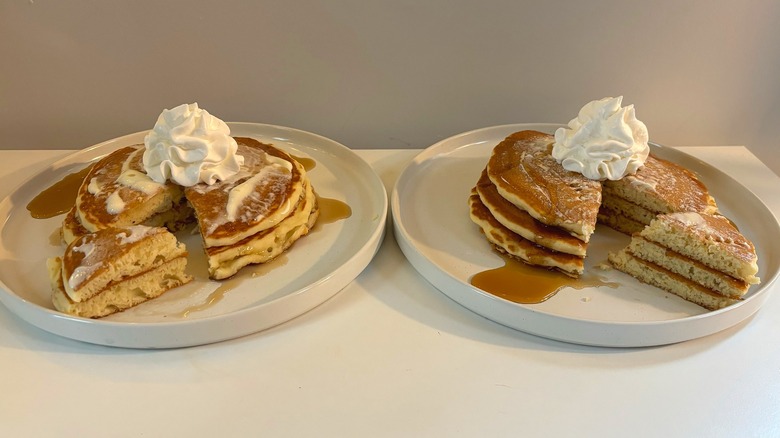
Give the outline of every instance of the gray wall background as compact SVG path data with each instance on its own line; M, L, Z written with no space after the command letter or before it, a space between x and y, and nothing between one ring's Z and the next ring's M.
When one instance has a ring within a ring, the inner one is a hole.
M81 148L125 134L151 128L162 109L194 101L224 120L278 124L315 132L356 148L423 148L452 135L476 128L518 122L568 122L588 100L624 94L624 103L635 103L638 117L648 125L652 141L670 145L744 145L780 174L780 158L775 151L780 132L780 2L768 0L724 1L689 0L671 1L490 1L401 0L267 1L182 1L0 0L0 149Z

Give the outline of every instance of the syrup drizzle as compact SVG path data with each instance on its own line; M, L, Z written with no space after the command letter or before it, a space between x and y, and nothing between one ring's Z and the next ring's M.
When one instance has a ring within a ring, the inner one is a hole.
M276 268L286 265L288 261L286 254L282 254L271 261L263 264L253 265L245 267L232 277L220 281L220 285L213 291L211 292L203 303L191 306L183 310L178 316L182 318L187 318L191 313L206 310L220 301L224 298L226 294L241 285L244 281L254 279L265 275Z
M291 155L291 157L301 164L307 172L310 171L316 167L316 162L314 159L310 158L295 156Z
M616 283L607 281L595 273L587 272L579 278L573 278L559 272L532 266L502 254L499 254L505 262L504 266L480 272L474 275L469 281L472 285L495 296L520 304L538 304L547 300L566 287L578 290L590 287L605 287L616 288L620 285Z
M323 225L333 223L339 220L348 219L352 214L352 210L350 206L344 202L339 200L330 198L318 197L317 200L320 212L316 224L315 222L314 230L318 229Z
M264 275L277 267L287 264L286 252L270 262L262 264L244 267L237 275L225 280L221 280L220 286L210 294L203 303L189 307L180 313L179 317L186 318L193 312L205 310L222 300L226 294L239 286L244 282ZM317 230L319 226L335 222L350 217L352 213L351 208L345 202L334 199L318 197L318 201L320 210L320 214L313 230Z
M67 212L72 208L75 203L77 194L82 182L92 167L91 165L79 171L66 175L64 178L45 189L41 192L27 204L27 209L33 218L40 219L47 219Z

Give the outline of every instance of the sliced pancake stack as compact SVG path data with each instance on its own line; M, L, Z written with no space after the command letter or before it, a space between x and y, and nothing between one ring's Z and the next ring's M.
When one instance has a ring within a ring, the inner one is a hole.
M658 216L640 232L634 234L629 245L619 252L610 254L608 259L618 269L644 282L658 287L711 310L720 309L736 302L747 293L750 285L759 283L756 251L753 244L740 233L725 216L686 212Z
M214 279L223 279L231 276L247 264L267 262L280 254L296 240L308 232L317 219L318 211L315 193L302 165L289 155L274 147L250 138L237 137L238 154L244 156L244 163L237 175L210 185L203 183L185 188L170 182L163 184L155 182L144 173L142 161L143 145L127 147L116 151L98 162L87 176L79 191L76 204L63 221L62 231L63 239L67 243L84 234L111 227L125 227L138 224L150 226L163 226L175 232L185 224L197 220L209 261L209 276Z
M550 152L554 139L551 135L535 131L521 131L511 135L494 148L486 168L469 198L471 220L480 227L485 236L495 249L530 264L558 270L573 277L579 276L584 271L584 261L590 236L594 232L601 198L601 186L599 182L588 179L581 174L565 170L552 156Z
M680 166L650 154L645 163L636 173L617 180L607 180L603 182L603 201L598 216L599 221L619 231L629 234L641 231L656 215L677 212L695 212L709 214L717 212L716 203L705 186L694 173Z
M186 188L170 182L159 184L144 173L142 160L144 144L122 148L103 158L94 165L79 189L75 206L64 218L61 231L64 242L70 245L104 230L124 229L140 225L175 231L182 229L188 223L197 222L208 260L208 277L219 280L230 277L249 264L267 262L278 256L313 227L319 214L315 192L303 166L285 152L251 138L236 137L238 154L244 157L244 163L237 174L213 184L202 183ZM105 316L105 312L82 311L77 299L63 293L61 281L52 275L53 301L62 311L87 316ZM146 296L157 293L157 289L142 289L131 294ZM122 281L115 284L121 291L112 294L128 293L125 288L129 283ZM123 310L125 305L106 304L106 309ZM144 240L134 246L157 245L156 241ZM111 253L103 252L104 263L112 263ZM63 260L58 258L50 263L52 270ZM131 252L126 257L132 257L140 253ZM154 253L155 247L146 248Z
M596 181L566 170L552 156L553 136L534 131L520 131L509 136L494 148L487 165L469 197L470 216L494 248L529 264L557 270L574 277L582 274L589 241L597 221L633 237L630 244L619 252L609 254L609 261L618 269L644 282L666 290L709 309L718 309L739 301L753 284L758 284L755 248L729 220L718 214L717 205L705 186L692 171L650 154L644 165L635 173L616 180Z

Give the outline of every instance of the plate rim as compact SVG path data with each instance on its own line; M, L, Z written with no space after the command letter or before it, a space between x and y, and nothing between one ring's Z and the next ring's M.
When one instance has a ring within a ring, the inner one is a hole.
M394 234L402 251L414 268L440 292L467 309L483 317L516 330L555 340L585 345L612 347L638 347L662 345L690 340L723 330L740 322L757 312L769 296L773 285L780 275L780 269L776 269L770 278L762 280L761 287L744 300L726 308L681 318L655 321L601 321L554 314L528 305L516 303L486 292L463 281L427 257L414 244L401 215L401 195L405 181L418 165L461 148L473 147L488 140L465 144L459 143L473 137L498 137L500 132L507 131L504 135L524 129L549 130L567 125L559 123L512 123L473 129L443 139L422 150L400 173L390 196L390 207ZM602 332L610 332L627 327L633 329L651 328L655 333L647 339L639 341L618 334L605 339L600 335L569 334L565 328L570 325L587 326ZM772 225L776 234L780 234L780 225L770 208L749 189L719 169L678 149L650 141L651 147L659 148L672 155L677 154L706 166L751 194L775 220ZM465 301L463 296L471 294L486 302L485 307L493 307L497 315L493 315ZM701 322L722 316L728 321L726 325L715 330L702 329ZM504 312L518 312L528 319L517 322L508 321ZM690 333L684 336L670 332L667 328L677 328L686 325ZM560 323L562 327L537 329L534 324L551 323ZM429 272L430 267L438 272Z
M135 349L177 348L208 344L237 338L263 331L287 322L312 310L337 294L358 276L370 263L378 251L384 238L389 209L388 194L383 182L372 167L353 150L339 142L319 134L287 126L250 122L226 122L232 131L237 128L282 132L313 139L320 143L311 149L322 150L336 157L346 155L362 167L355 170L367 180L367 191L379 207L376 223L371 226L361 247L347 258L344 264L333 268L316 280L281 297L222 314L193 319L170 321L139 322L84 318L65 314L53 309L43 307L17 294L0 277L0 301L9 311L28 323L55 335L93 344ZM110 139L75 151L59 158L25 178L0 200L0 244L7 219L15 209L24 209L25 205L13 205L12 198L35 179L48 172L55 176L69 166L94 162L116 149L129 145L131 139L142 136L151 130L143 130ZM279 318L283 320L255 329L247 326L243 323L233 324L232 320L251 320L253 315L280 303L285 304L292 301L297 309L292 316ZM295 305L295 301L326 283L330 283L327 293L318 293L311 305ZM90 333L97 330L104 330L108 332L120 332L109 339L105 335ZM163 335L162 339L142 339ZM193 337L186 332L201 333ZM204 326L210 326L213 330L203 330ZM246 136L234 132L233 136ZM356 259L364 259L359 263L355 264ZM4 243L0 248L7 250ZM305 147L305 143L295 145Z

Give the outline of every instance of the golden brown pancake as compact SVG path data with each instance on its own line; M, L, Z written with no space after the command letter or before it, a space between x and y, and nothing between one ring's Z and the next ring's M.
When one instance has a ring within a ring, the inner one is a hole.
M482 202L475 188L473 189L469 198L470 214L471 220L478 225L485 236L495 249L512 257L529 264L556 270L573 277L579 276L584 271L584 262L582 257L555 251L536 244L526 239L502 225Z
M208 259L210 277L214 279L224 279L237 273L239 269L249 264L265 263L273 259L289 248L295 241L307 234L314 225L319 215L316 196L309 181L305 179L303 193L293 212L275 226L261 231L229 245L205 247L205 251Z
M484 170L476 186L476 190L482 203L500 224L527 240L555 251L567 253L584 257L586 253L587 244L581 240L573 236L568 232L562 229L543 224L535 219L526 211L519 208L501 196L487 174L487 170Z
M143 145L137 145L122 148L113 152L96 163L87 175L78 192L74 211L66 216L63 223L63 237L67 244L84 231L92 232L111 227L125 227L141 224L149 226L164 226L173 230L180 228L191 216L191 212L183 196L182 188L172 183L160 184L155 182L144 173L142 161Z
M588 241L595 228L596 221L633 236L631 243L621 251L609 254L609 260L617 268L643 281L676 294L709 309L717 309L737 302L758 279L755 248L728 220L717 214L717 205L705 186L692 171L650 154L644 166L635 173L618 180L592 181L577 173L566 171L551 155L553 136L534 131L521 131L510 135L494 148L487 165L469 198L470 216L495 249L533 265L556 269L575 277L581 274Z
M680 166L650 154L645 164L634 174L615 181L603 181L603 204L599 220L621 231L628 233L639 231L658 214L681 212L694 212L711 214L717 212L717 205L705 186L694 173Z
M304 190L303 183L305 172L304 167L286 153L272 146L250 138L237 137L238 149L237 154L244 156L244 162L239 173L223 181L210 185L201 183L185 189L185 195L195 211L202 236L206 247L229 245L267 229L272 228L293 212Z
M756 251L752 243L739 232L730 220L722 216L690 212L659 215L639 233L635 234L627 247L618 252L609 254L609 261L618 269L646 283L654 285L711 310L718 309L734 303L747 293L750 285L759 283Z
M63 240L68 243L87 233L110 227L124 227L136 224L155 226L165 226L173 231L180 229L182 224L196 220L209 261L209 276L215 279L227 278L249 263L264 263L279 255L310 230L318 216L316 197L303 166L285 152L251 138L236 137L239 155L244 156L244 163L236 175L211 185L201 184L185 188L172 183L160 184L153 181L144 173L142 164L143 146L139 145L119 149L96 163L81 186L76 206L64 218L62 228Z
M488 175L502 197L544 224L565 229L584 242L588 241L595 228L598 210L601 200L601 185L598 181L590 180L581 174L565 170L551 155L551 150L554 140L553 136L535 131L520 131L509 136L494 148L487 166Z
M58 310L73 315L94 318L102 317L131 307L158 296L170 289L189 282L192 277L185 272L187 252L185 246L176 240L175 236L162 227L132 226L125 228L107 228L83 235L69 244L61 258L57 257L47 261L52 289L52 302Z

